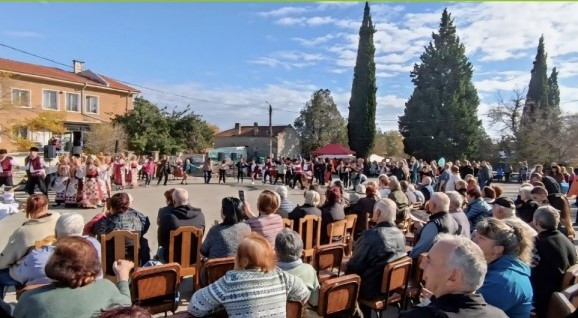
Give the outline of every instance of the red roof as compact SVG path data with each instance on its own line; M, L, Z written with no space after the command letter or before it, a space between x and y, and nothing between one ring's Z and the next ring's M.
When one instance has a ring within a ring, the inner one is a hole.
M257 126L258 129L257 136L255 136L254 131L255 126L241 126L241 133L237 132L235 128L223 131L215 135L215 137L269 137L269 126ZM272 130L273 136L276 136L292 125L284 125L282 126L272 126Z
M77 74L57 68L38 65L0 58L0 70L11 72L14 72L39 76L60 80L102 87L103 88L109 88L127 91L129 90L133 92L139 92L137 89L130 87L110 78L99 74L109 85L107 86Z
M340 144L329 144L321 148L311 152L312 154L317 155L354 155L355 151L350 150L346 148Z

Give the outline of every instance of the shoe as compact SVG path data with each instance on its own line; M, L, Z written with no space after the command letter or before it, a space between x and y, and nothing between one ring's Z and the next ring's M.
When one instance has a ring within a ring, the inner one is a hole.
M255 182L251 182L251 185L255 185Z

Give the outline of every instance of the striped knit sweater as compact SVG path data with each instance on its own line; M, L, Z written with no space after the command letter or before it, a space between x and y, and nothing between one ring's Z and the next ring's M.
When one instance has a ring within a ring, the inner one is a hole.
M187 310L193 315L199 317L208 315L220 306L224 307L229 317L286 317L286 300L301 301L307 300L310 293L301 279L277 268L267 273L256 270L234 270L230 271L216 282L194 293Z

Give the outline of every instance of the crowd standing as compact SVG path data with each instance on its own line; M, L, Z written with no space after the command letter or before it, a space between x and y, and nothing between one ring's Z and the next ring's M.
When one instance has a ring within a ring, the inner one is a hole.
M564 273L578 261L573 241L575 234L570 214L570 198L578 194L577 171L552 164L547 173L541 164L529 170L527 163L521 163L517 178L521 184L517 198L505 197L496 179L512 180L513 169L508 164L495 174L490 162L440 162L411 159L378 163L344 159L265 159L263 164L242 159L233 165L226 161L218 163L219 181L226 183L227 172L236 172L239 184L246 178L279 187L261 192L253 209L251 203L235 197L220 198L222 222L208 227L202 210L191 205L194 200L184 188L167 189L162 196L167 205L158 211L158 251L150 251L146 237L150 224L149 218L133 207L133 198L123 189L137 187L141 178L148 187L155 173L159 183L166 184L170 175L180 176L182 185L193 168L190 160L175 161L165 156L158 162L138 156L63 156L59 158L56 176L46 184L46 167L38 158L37 149L31 148L26 165L29 197L24 207L28 220L12 233L0 256L0 287L39 285L23 293L16 305L1 303L2 315L17 317L113 317L113 313L131 309L130 272L132 268L169 262L170 232L185 226L192 226L207 233L200 247L203 260L227 257L234 257L234 268L216 281L195 291L189 303L188 312L197 317L211 315L216 310L225 310L230 317L285 317L287 301L306 302L312 307L319 306L324 284L310 259L304 256L302 220L311 217L319 221L320 231L318 246L345 244L349 236L354 246L342 268L344 274L360 277L360 288L356 305L344 311L345 317L371 317L373 310L367 302L384 296L381 291L385 266L408 258L412 263L412 276L421 272L419 293L412 297L404 295L409 305L400 312L400 317L528 317L533 313L538 317L546 317L552 293L559 291ZM127 230L138 234L139 259L115 260L113 254L100 256L102 246L94 237L119 230ZM103 211L86 223L78 213L59 214L50 210L46 194L49 187L56 192L55 203L90 208L102 207ZM328 229L352 215L358 220L350 235L331 236ZM0 150L2 168L0 181L9 186L13 161ZM210 183L214 165L209 158L200 166L206 183ZM293 202L287 193L298 184L304 192L303 202ZM55 234L56 243L36 249L35 242ZM105 279L104 275L117 276L116 285ZM113 186L122 191L113 194ZM36 186L43 194L34 194ZM378 181L368 180L366 173Z

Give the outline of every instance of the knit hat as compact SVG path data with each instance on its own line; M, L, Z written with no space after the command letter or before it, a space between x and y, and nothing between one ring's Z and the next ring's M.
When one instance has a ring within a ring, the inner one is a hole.
M542 182L544 186L548 192L549 195L561 193L560 185L558 183L555 179L549 176L545 176L544 178L543 176Z

